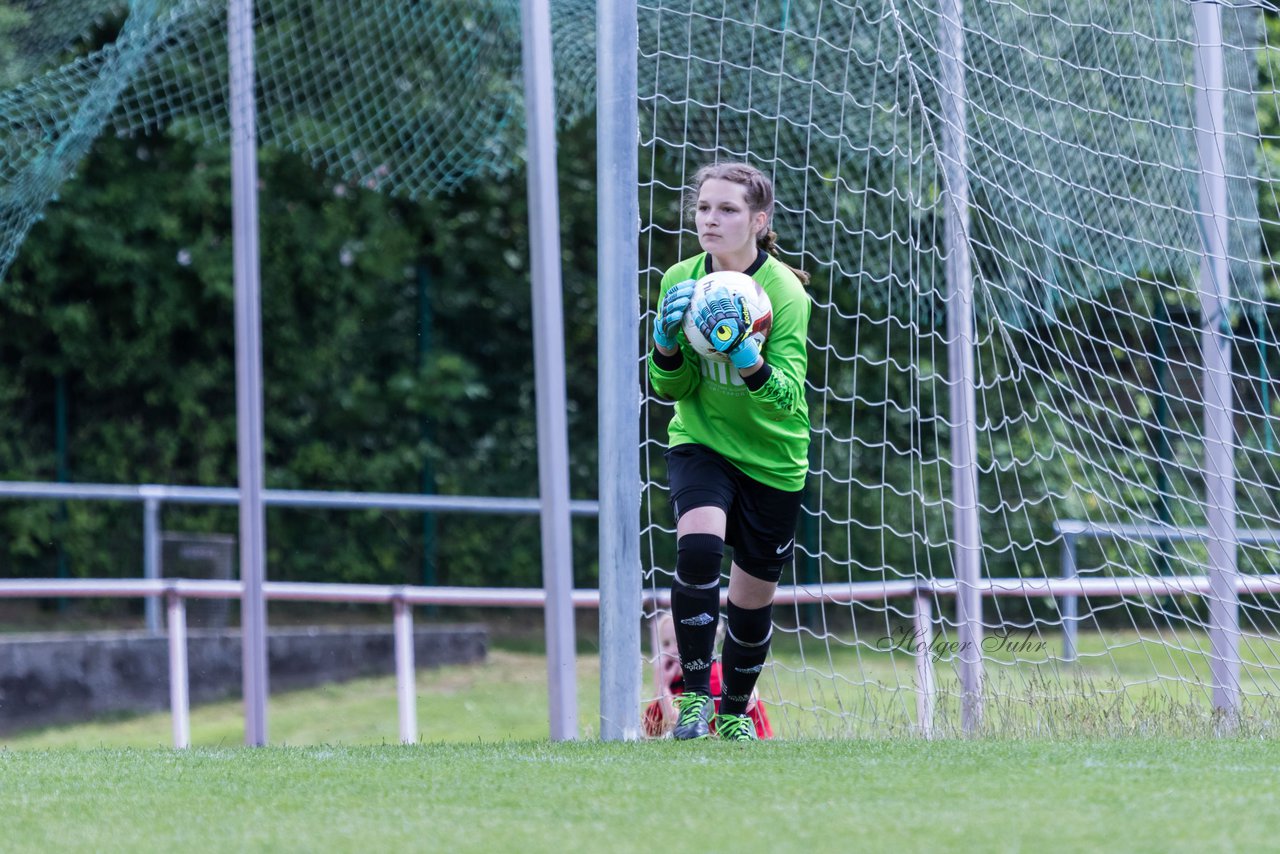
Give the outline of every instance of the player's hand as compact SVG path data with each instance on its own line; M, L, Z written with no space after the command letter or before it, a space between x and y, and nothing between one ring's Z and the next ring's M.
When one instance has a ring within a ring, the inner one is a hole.
M746 369L755 365L760 356L759 345L749 337L750 328L741 298L734 299L724 287L717 287L708 294L706 299L695 308L697 323L700 331L718 352L724 353L737 369Z
M685 313L691 302L695 286L694 279L688 279L671 286L664 295L660 303L654 324L653 337L656 344L667 350L675 349L677 345L676 336Z
M745 370L755 366L760 359L761 355L760 347L753 338L745 338L736 348L726 354L735 368Z

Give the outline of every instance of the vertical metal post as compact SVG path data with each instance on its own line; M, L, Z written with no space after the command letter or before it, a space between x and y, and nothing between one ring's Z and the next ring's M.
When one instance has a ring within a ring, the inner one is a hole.
M543 577L546 594L545 623L547 654L550 731L552 740L574 739L577 734L577 721L571 531L570 527L563 311L561 288L560 251L552 48L549 0L522 0L522 52L525 88L530 247L532 272L534 343Z
M181 595L171 590L166 594L167 612L170 692L173 742L176 749L190 748L189 693L189 680L185 602Z
M818 584L820 580L818 558L821 548L820 531L816 516L806 510L801 510L799 530L800 537L797 541L797 546L804 545L803 552L797 547L795 561L795 571L797 582L808 586ZM799 624L811 628L820 626L820 614L824 605L810 601L800 607L798 616ZM806 484L802 501L802 508L815 507L817 499Z
M1155 448L1157 520L1163 525L1172 527L1173 520L1169 497L1171 493L1168 471L1173 461L1169 423L1169 394L1168 341L1171 325L1166 298L1161 285L1157 284L1155 330L1156 363L1153 376L1157 394L1155 413L1157 430L1154 439ZM1156 540L1155 564L1160 575L1170 575L1171 542L1164 537ZM1172 599L1166 596L1167 610L1172 613Z
M915 596L915 612L914 619L917 704L917 728L920 735L926 738L931 738L934 732L934 713L936 701L936 688L932 654L933 626L931 592L923 589L917 589Z
M978 586L981 570L981 546L978 513L976 454L976 421L974 305L971 258L968 242L970 191L967 170L965 47L963 0L941 0L940 62L942 93L942 156L944 175L947 302L946 317L948 347L954 542L953 560L957 582L957 631L959 644L962 730L967 734L979 730L982 715L982 601Z
M262 365L258 228L257 159L253 11L253 0L230 0L228 16L230 72L230 111L232 159L232 199L237 403L240 566L243 587L241 609L246 744L257 747L267 743L266 705L268 690L266 627L266 609L262 586L265 575L265 517L263 501L263 428Z
M618 0L597 6L598 287L599 533L600 643L601 647L600 734L603 740L631 740L639 738L642 669L640 627L642 582L639 550L640 434L638 256L639 235L637 77L638 30L635 0Z
M69 483L68 440L67 418L68 403L67 384L65 374L60 372L56 375L55 386L55 443L56 477L59 483ZM59 501L57 512L59 527L57 551L57 578L69 578L69 573L65 541L69 516L66 501ZM65 611L68 599L59 597L56 601L56 607L59 612Z
M431 297L430 271L425 259L419 259L417 267L418 331L417 365L420 370L424 369L433 347L433 317ZM430 587L436 585L436 539L437 525L436 514L425 511L422 515L422 585ZM436 491L436 478L431 458L428 454L424 459L422 469L422 491L424 495L434 495ZM419 419L419 436L424 445L433 445L435 437L430 418L425 412ZM437 608L430 604L427 608L428 615L433 615Z
M1259 303L1253 310L1253 328L1258 351L1259 370L1258 374L1259 402L1264 424L1264 449L1268 458L1275 453L1275 433L1274 422L1271 414L1270 391L1271 379L1269 375L1268 358L1268 338L1270 331L1266 316L1266 305Z
M1215 2L1192 3L1195 31L1196 146L1199 170L1198 222L1203 245L1199 286L1202 318L1201 339L1203 364L1205 503L1208 529L1210 656L1214 708L1230 723L1238 716L1240 699L1239 621L1234 450L1231 325L1226 313L1229 298L1228 221L1225 158L1225 85L1220 5Z
M394 624L395 661L397 685L399 736L402 744L412 744L416 742L417 728L416 701L416 677L412 606L401 598L393 601Z
M155 496L146 496L143 503L144 512L143 543L144 573L145 578L151 580L157 579L161 576L160 558L160 500ZM161 630L159 610L160 606L159 597L149 596L144 600L146 630L153 635L158 635ZM144 495L149 487L142 487Z
M1062 596L1060 608L1062 617L1063 645L1062 661L1073 662L1077 657L1078 605L1078 597L1074 595ZM1078 576L1076 535L1064 534L1061 553L1062 579L1073 582Z

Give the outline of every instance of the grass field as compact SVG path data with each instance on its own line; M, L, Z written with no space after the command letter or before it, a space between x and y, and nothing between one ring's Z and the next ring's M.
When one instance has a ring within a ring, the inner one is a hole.
M193 708L193 750L170 751L167 713L25 733L0 740L0 806L6 818L1 850L242 850L641 851L689 846L707 851L1244 851L1273 849L1280 841L1273 816L1280 775L1280 741L1257 738L1005 738L925 740L890 736L833 740L800 737L748 746L654 742L609 745L591 741L597 725L598 659L584 654L578 664L582 743L548 744L544 663L541 655L499 649L482 665L421 671L418 680L421 746L398 746L394 680L372 679L272 696L269 717L272 748L243 749L242 711L238 701ZM818 682L775 696L801 662L801 651L781 645L773 678L764 685L777 722L814 720L804 707L825 690L838 690L852 719L861 721L883 691L890 707L906 702L888 682L903 665L891 657L832 650L826 664L864 680L822 676L820 658L804 658ZM1147 649L1109 641L1112 652L1081 664L1085 674L1131 669L1140 689Z
M202 748L191 750L0 751L0 800L5 816L5 851L169 851L173 850L626 852L683 849L718 851L1069 851L1192 852L1273 850L1276 846L1275 793L1280 787L1280 743L1236 740L925 741L893 740L765 742L746 747L712 742L435 744L410 747Z
M987 660L987 720L991 735L1051 738L1135 735L1192 737L1213 733L1203 636L1181 633L1175 646L1160 638L1128 633L1080 636L1081 661L1067 666L1048 655L1019 661L993 654ZM910 655L872 651L781 636L760 685L777 732L782 736L879 738L911 735L915 721L914 663ZM460 742L539 739L548 736L545 658L518 645L492 650L484 665L418 671L417 684L419 730L422 740ZM323 744L374 745L398 742L395 681L387 676L274 695L268 708L271 743L298 746ZM169 714L162 712L0 737L0 745L15 749L70 747L161 747L171 743ZM1280 640L1256 638L1244 646L1250 653L1241 670L1246 716L1241 735L1269 735L1280 713L1271 697L1280 696ZM197 706L191 710L192 741L195 746L235 746L243 741L243 713L239 700ZM583 653L578 659L579 732L586 739L598 731L599 659ZM940 734L954 735L958 724L956 675L949 662L937 663L938 700L935 727ZM647 672L643 690L652 691Z

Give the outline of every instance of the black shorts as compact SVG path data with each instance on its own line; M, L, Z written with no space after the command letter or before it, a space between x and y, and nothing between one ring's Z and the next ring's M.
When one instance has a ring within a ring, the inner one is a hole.
M727 516L725 543L733 549L733 561L752 576L777 582L784 566L793 559L795 534L804 491L789 492L765 485L745 474L718 453L703 445L689 443L674 446L666 451L672 508L677 521L683 513L700 507L713 506L724 510Z

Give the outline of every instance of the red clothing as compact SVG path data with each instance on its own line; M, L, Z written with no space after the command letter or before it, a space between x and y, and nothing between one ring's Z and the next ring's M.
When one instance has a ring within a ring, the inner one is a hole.
M646 708L642 723L643 732L648 737L658 737L664 733L662 707L660 701L655 700ZM773 738L773 731L762 700L758 698L756 704L748 710L747 715L754 723L757 735L761 739ZM718 713L720 704L721 678L720 661L712 661L710 673L710 691L713 698L716 712ZM683 693L683 679L676 679L669 687L671 694L677 696ZM711 731L715 732L715 718L710 721Z

